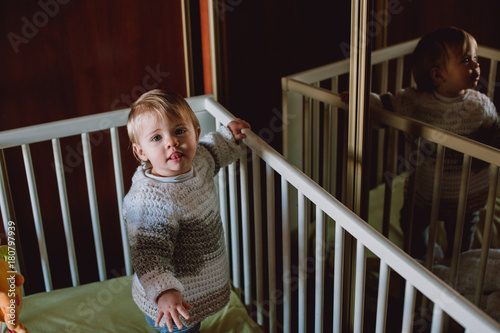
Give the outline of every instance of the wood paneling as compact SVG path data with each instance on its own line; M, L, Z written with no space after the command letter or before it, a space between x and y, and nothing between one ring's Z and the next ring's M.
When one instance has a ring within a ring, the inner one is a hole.
M469 32L477 39L479 44L485 45L496 48L500 48L500 34L496 33L500 30L500 21L497 16L500 11L500 2L495 0L470 1L464 0L450 0L434 1L426 0L422 1L402 0L386 0L395 8L399 9L388 18L383 21L387 24L388 34L388 44L390 45L411 39L420 37L424 34L439 28L453 26L459 27Z
M3 70L0 86L3 96L0 102L1 115L0 130L101 112L126 107L144 91L156 87L176 90L185 96L186 90L184 68L181 12L180 1L152 1L140 2L130 0L96 1L43 0L39 1L0 1L0 15L2 27L2 51L0 57Z
M174 90L186 97L186 84L183 49L181 1L134 0L86 1L55 0L27 1L0 1L0 29L2 33L0 59L2 79L0 83L0 130L8 129L129 107L131 103L145 91L155 88ZM80 138L67 138L61 142L73 229L78 236L75 241L82 283L98 280L95 273L96 262ZM69 273L63 234L54 230L63 229L50 144L35 144L30 148L34 162L45 167L38 167L35 172L51 268L55 287L67 286ZM116 210L116 198L112 165L103 162L105 157L109 162L111 153L109 132L92 133L92 151L108 276L123 274L124 263L120 253L121 243L119 236L119 214ZM26 293L43 290L40 269L37 265L38 249L22 160L19 151L7 150L8 170L14 180L11 185L19 232L23 245L32 248L24 254L27 272ZM125 191L129 188L132 174L137 165L128 146L127 134L122 130L120 137L123 147L122 151Z

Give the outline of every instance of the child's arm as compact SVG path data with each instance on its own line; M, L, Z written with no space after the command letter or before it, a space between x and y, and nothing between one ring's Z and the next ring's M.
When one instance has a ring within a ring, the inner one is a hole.
M240 131L245 128L249 128L250 130L250 125L245 121L241 119L238 118L233 120L227 126L230 130L235 140L238 141L246 137L247 136Z
M219 169L226 166L235 161L240 157L243 152L242 147L237 141L247 137L240 131L245 128L250 128L250 125L246 122L240 119L235 119L228 124L228 126L222 126L215 132L209 133L199 140L199 147L205 148L205 150L209 152L215 163L214 171L214 175L218 173Z
M158 307L158 312L155 323L155 326L159 326L161 318L164 317L168 328L171 333L173 330L172 319L178 329L182 329L182 323L179 317L179 314L183 316L185 319L189 319L189 315L187 311L192 309L192 306L186 302L182 296L177 290L173 289L169 289L163 293L159 296L157 301Z

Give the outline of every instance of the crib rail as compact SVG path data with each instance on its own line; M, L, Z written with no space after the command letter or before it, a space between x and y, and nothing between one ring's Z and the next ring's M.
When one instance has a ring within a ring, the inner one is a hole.
M339 201L284 158L251 131L245 131L247 138L243 141L249 149L239 161L222 170L218 177L221 211L226 237L233 286L240 294L252 317L269 332L343 332L348 324L343 321L341 314L350 302L344 298L342 290L352 283L344 277L343 254L349 245L345 240L349 234L356 240L355 298L354 303L355 315L354 332L363 332L371 320L371 312L376 310L378 333L388 327L407 332L416 324L415 317L419 302L417 290L431 302L424 310L434 313L427 322L432 325L432 332L439 332L447 315L468 331L487 332L499 332L500 326L445 283L435 277L365 222L344 207ZM199 117L215 117L218 123L226 124L234 117L208 95L187 100ZM365 303L367 295L367 252L373 253L380 262L380 271L378 304L375 309ZM398 279L391 277L391 272L399 275L405 288L403 317L394 323L392 302L387 291ZM1 185L2 218L4 222L14 221L18 224L9 198L14 189L10 189L3 163ZM35 219L38 224L38 244L41 262L50 268L46 241L42 233L44 229L40 219ZM89 128L101 130L124 126L124 110L118 118L103 127L100 121L106 119L106 114L95 116L95 120ZM329 254L326 233L331 228L335 228L334 254ZM32 209L36 216L40 206L37 202L36 178L33 176ZM74 121L68 121L74 125L75 134L92 133ZM37 171L26 152L25 162L29 167L28 178ZM299 231L295 234L290 221L292 215L298 216ZM11 142L2 146L6 150L13 148L12 139L3 139L4 133L0 133L0 142ZM34 252L32 244L17 245L32 257ZM48 137L44 134L31 140L53 140L58 138L58 133ZM50 269L46 269L46 290L51 290ZM310 236L313 222L316 226L314 246ZM15 142L27 148L34 144L21 138L22 142ZM119 161L121 156L117 153L107 157ZM110 221L96 225L100 231ZM297 198L297 206L290 204L293 197ZM107 278L107 274L99 274L99 279ZM58 146L56 139L55 149L57 157ZM79 235L72 235L76 243ZM103 251L96 244L96 252ZM328 259L334 255L333 265ZM14 131L5 135L12 138ZM66 204L60 204L64 212ZM89 163L91 170L96 166ZM117 195L124 192L117 189ZM119 203L112 209L119 209ZM202 131L213 130L205 127ZM65 187L62 180L59 185Z
M233 269L232 282L242 293L249 309L254 309L258 323L267 327L270 332L306 332L343 331L341 312L346 300L342 299L342 289L350 283L343 278L343 257L345 236L350 233L356 240L355 309L354 332L364 332L366 253L371 250L380 260L380 290L377 309L379 331L386 330L387 294L384 288L389 286L389 271L397 272L405 281L406 288L404 315L401 331L410 331L414 324L415 302L417 289L433 303L432 332L439 332L446 314L452 317L467 330L494 332L499 330L500 326L476 307L390 242L376 230L350 211L329 193L284 158L251 131L245 131L248 137L244 141L252 152L251 167L246 167L247 158L240 159L239 177L229 176L229 188L236 187L230 183L240 181L241 207L245 207L252 191L254 195L252 203L254 209L242 210L242 220L254 222L241 224L242 230L230 231L244 236L242 242L237 238L231 237L232 246L237 241L236 249L242 248L243 255L252 257L241 260L233 260L233 264L244 261L243 271ZM333 271L335 275L332 281L326 282L324 273L328 247L325 234L327 217L335 221L335 260ZM311 251L308 236L312 222L307 211L309 203L315 207L316 245ZM207 110L225 124L229 121L224 109L212 101L208 101ZM297 240L293 240L289 216L293 214L299 216ZM333 298L330 305L326 300L325 287L332 282ZM238 213L231 217L230 228L239 228ZM291 195L298 197L298 206L293 208L290 204ZM237 210L238 203L234 201L228 205L232 211ZM234 257L242 254L233 248L230 255ZM466 314L473 314L474 319L468 322ZM253 234L254 243L244 239ZM283 258L281 266L277 266L278 258ZM257 281L255 289L248 281ZM314 270L307 266L314 261ZM268 258L261 257L263 252L268 254ZM308 283L314 284L312 293ZM261 184L265 184L265 190L261 191ZM332 311L333 319L330 315L325 309ZM264 175L260 172L262 166L265 170ZM244 276L242 284L240 275Z

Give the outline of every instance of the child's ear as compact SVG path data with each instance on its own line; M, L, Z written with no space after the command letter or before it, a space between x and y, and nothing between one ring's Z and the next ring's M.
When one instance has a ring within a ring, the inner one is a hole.
M196 137L197 137L196 141L199 142L199 140L201 132L201 128L199 126L196 130Z
M133 145L133 149L137 157L146 162L148 161L148 159L144 153L144 152L140 146L140 145L134 143Z
M443 75L440 68L436 67L433 67L430 72L431 77L435 84L437 85L443 82Z

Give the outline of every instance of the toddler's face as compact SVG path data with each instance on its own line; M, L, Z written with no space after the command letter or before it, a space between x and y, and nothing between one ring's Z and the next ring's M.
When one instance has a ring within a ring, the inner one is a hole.
M450 49L448 54L449 58L447 62L446 67L442 72L443 78L444 78L441 89L442 89L442 94L449 97L453 97L463 95L466 89L475 89L478 83L480 76L480 70L477 55L477 47L476 43L471 43L471 47L466 54L460 54L463 52L452 52Z
M168 177L175 176L188 172L192 166L192 161L195 155L200 133L200 128L195 129L191 122L187 123L184 119L162 119L151 114L146 114L141 122L138 138L139 143L133 144L134 150L141 160L150 162L152 166L152 175Z

